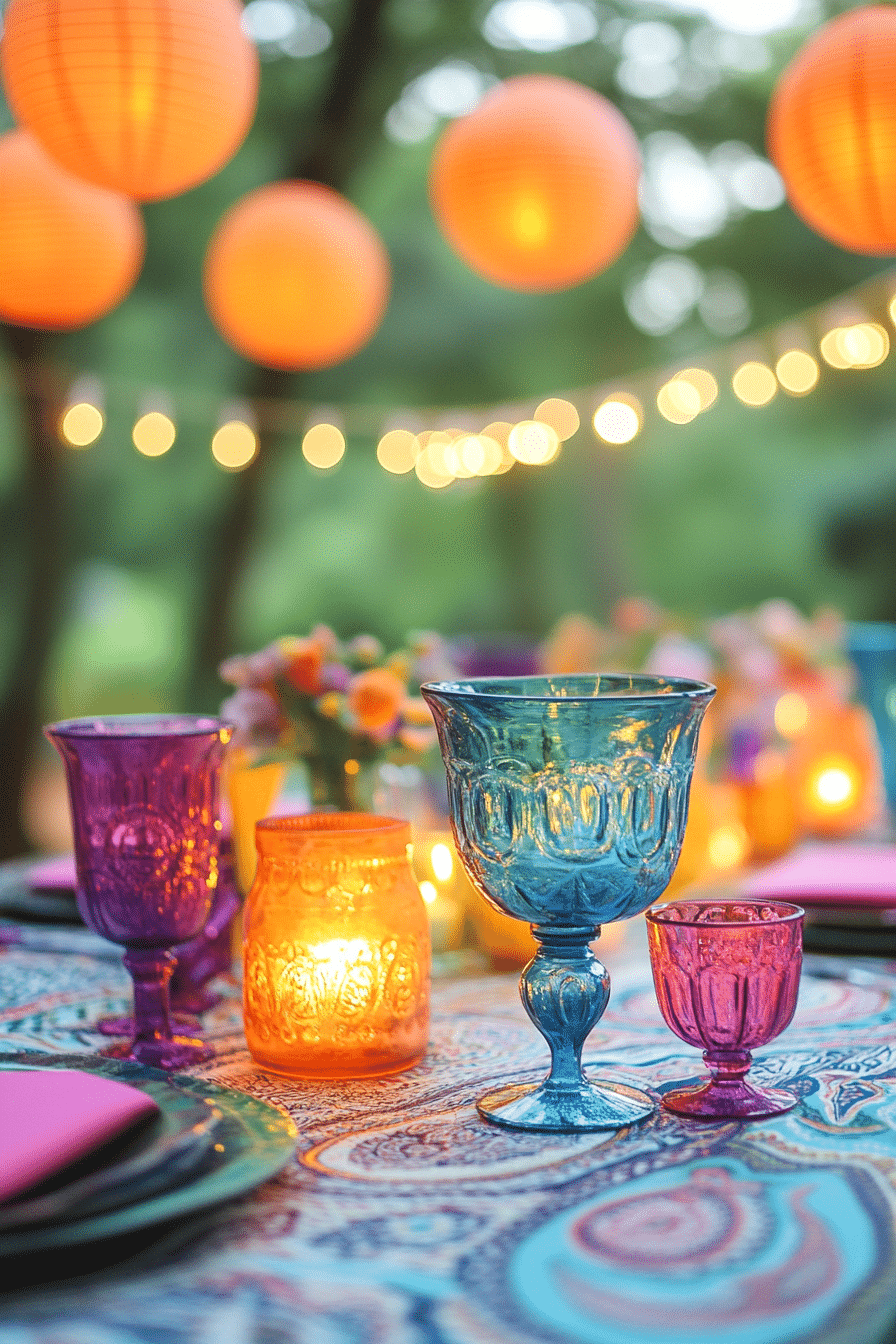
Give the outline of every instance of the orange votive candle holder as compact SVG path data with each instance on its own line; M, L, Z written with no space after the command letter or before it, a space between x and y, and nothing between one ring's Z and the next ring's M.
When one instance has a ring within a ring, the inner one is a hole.
M355 812L262 819L255 828L259 865L244 913L244 1007L246 1036L250 1052L260 1067L289 1077L343 1079L386 1075L409 1068L425 1054L429 1027L430 935L425 907L410 865L412 828L404 821Z

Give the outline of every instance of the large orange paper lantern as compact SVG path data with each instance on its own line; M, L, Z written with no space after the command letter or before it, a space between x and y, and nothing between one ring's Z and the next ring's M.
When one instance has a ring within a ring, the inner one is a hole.
M15 324L53 330L80 328L112 309L127 295L139 274L144 252L144 229L139 211L131 200L81 181L60 168L26 131L15 130L0 137L0 318Z
M581 283L609 266L627 246L637 226L640 159L636 138L627 121L610 102L588 88L557 76L532 75L512 78L497 86L472 113L452 123L438 142L431 166L430 193L434 214L448 242L473 270L496 285L526 291L556 291Z
M834 243L853 252L883 255L896 253L896 8L873 6L846 13L826 25L807 42L781 76L771 99L768 122L768 151L783 178L792 207L811 228Z
M379 326L389 298L390 271L387 253L376 231L354 206L333 190L312 182L294 181L267 185L241 199L226 213L211 240L206 258L204 284L208 309L220 333L235 350L256 363L285 370L307 370L328 367L348 358L364 345Z
M14 115L64 167L85 179L142 200L163 199L183 192L213 175L231 158L247 133L254 114L258 80L257 52L240 27L241 6L237 0L12 0L6 11L2 50L2 71Z

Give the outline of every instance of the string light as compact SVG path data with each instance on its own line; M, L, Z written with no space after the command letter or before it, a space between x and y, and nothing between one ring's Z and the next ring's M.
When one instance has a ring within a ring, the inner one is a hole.
M593 426L596 433L604 442L616 446L622 446L632 441L639 432L642 422L642 413L640 405L635 398L624 394L616 394L603 402L596 410L593 417Z
M519 462L529 465L546 465L556 457L560 447L560 439L555 429L534 419L514 425L508 436L508 448L513 457Z
M302 453L309 464L321 470L329 470L336 466L344 456L346 447L345 437L338 427L330 423L318 423L309 428L302 440Z
M176 440L176 427L172 419L166 414L160 411L150 411L139 417L132 430L132 437L135 448L144 456L153 458L162 456L170 450Z
M888 312L894 325L896 325L896 294L891 299L888 306Z
M657 396L657 406L661 414L672 423L683 424L690 422L699 414L702 407L700 393L690 381L677 376L661 386Z
M718 383L712 374L707 370L697 367L691 367L680 371L676 376L677 380L690 384L697 393L700 400L700 412L706 411L713 405L718 396Z
M103 411L103 391L99 380L91 375L86 375L77 379L71 386L67 404L59 422L59 433L63 441L71 447L80 448L88 447L98 439L103 430L105 422Z
M777 382L774 372L765 364L755 361L747 361L739 367L732 378L732 387L738 399L746 405L753 407L760 407L769 403L775 396L777 389Z
M406 474L413 471L419 451L419 447L416 436L408 430L400 429L393 429L384 434L380 439L377 446L377 458L381 466L387 471L393 474Z
M217 463L226 470L235 472L245 469L256 457L258 450L258 441L255 432L245 421L234 419L226 422L218 429L212 440L212 454Z
M60 431L63 438L69 446L80 448L87 447L98 439L104 427L104 417L100 409L89 402L76 402L66 410L61 420Z
M819 380L820 370L817 361L806 351L797 348L786 351L777 361L775 367L775 373L779 383L792 396L803 396L812 390Z
M535 412L533 419L549 426L555 431L560 441L564 442L574 436L580 427L580 416L574 404L562 398L550 398L541 402Z

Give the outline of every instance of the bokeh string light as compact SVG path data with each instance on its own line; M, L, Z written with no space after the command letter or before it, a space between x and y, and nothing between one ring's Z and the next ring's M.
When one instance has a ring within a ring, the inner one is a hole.
M683 427L718 404L724 364L733 369L728 392L744 405L758 410L773 401L779 389L794 397L804 397L823 382L823 365L848 372L876 369L890 354L890 336L884 321L896 326L896 273L873 279L834 302L751 338L750 359L741 345L715 352L704 364L672 369L663 378L648 370L625 377L623 386L608 385L546 398L531 410L526 406L386 411L381 407L348 404L323 414L319 408L288 401L259 399L251 406L221 416L212 451L217 464L232 472L250 465L258 451L257 425L271 433L298 435L305 460L317 470L328 471L340 463L351 437L373 437L379 467L392 476L413 476L433 491L502 474L513 469L536 470L556 460L563 443L588 424L597 443L613 450L629 450L646 428L645 403L655 404L659 420ZM135 447L146 457L164 456L177 434L171 397L134 393L142 406L132 430ZM102 396L75 397L73 388L64 413L81 404L92 406L68 420L71 439L59 418L60 437L73 446L85 446L103 431ZM209 420L208 397L192 395L178 408L181 419ZM774 349L769 362L757 356ZM423 428L427 418L439 428Z

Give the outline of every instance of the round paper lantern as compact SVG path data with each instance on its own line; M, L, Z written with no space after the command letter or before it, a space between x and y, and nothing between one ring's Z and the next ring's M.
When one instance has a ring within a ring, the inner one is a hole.
M11 0L5 14L1 67L13 113L63 166L84 179L143 200L163 199L184 192L217 172L237 150L251 125L257 97L258 63L255 49L240 27L241 6L235 0Z
M339 363L361 348L378 328L389 298L390 272L387 254L379 236L362 214L337 192L315 183L296 181L267 185L242 198L226 213L211 240L205 263L204 287L209 313L224 339L243 356L261 365L288 370L320 369Z
M15 324L46 329L65 330L84 326L111 310L127 295L139 274L144 252L144 229L139 211L131 200L81 181L60 168L26 131L15 130L0 137L0 318Z
M592 90L563 78L545 74L511 78L493 89L473 112L451 124L438 142L431 166L430 193L434 214L448 242L473 270L496 285L526 291L556 291L579 284L606 268L626 248L637 226L640 156L633 129L613 105Z
M780 77L769 106L768 145L771 158L782 175L792 208L812 229L841 247L854 252L883 255L896 253L896 8L873 6L851 11L827 24L806 43Z

